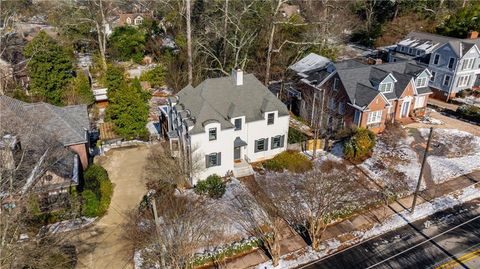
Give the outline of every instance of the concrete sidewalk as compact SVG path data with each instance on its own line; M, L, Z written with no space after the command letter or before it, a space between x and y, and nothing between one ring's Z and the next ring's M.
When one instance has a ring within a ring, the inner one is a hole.
M381 206L374 209L358 214L339 222L330 225L324 233L322 242L335 238L342 243L347 241L353 238L353 232L358 231L364 231L374 227L375 224L380 224L384 220L401 211L411 208L413 199L413 195L409 195L394 202L388 205ZM427 202L450 193L456 190L462 189L480 181L480 169L473 172L456 178L437 185L433 188L421 192L417 200L417 205ZM220 268L236 269L241 268L252 268L261 263L268 261L269 259L262 250L258 249L245 255L228 260L223 263ZM298 250L306 246L305 242L297 235L292 235L282 241L282 255Z

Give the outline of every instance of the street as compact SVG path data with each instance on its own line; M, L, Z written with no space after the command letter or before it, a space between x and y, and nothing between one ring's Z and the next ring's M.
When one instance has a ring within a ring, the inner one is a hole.
M317 262L301 267L305 269L334 268L473 268L480 268L480 201L478 199L455 208L439 212L426 219L418 221L345 250Z

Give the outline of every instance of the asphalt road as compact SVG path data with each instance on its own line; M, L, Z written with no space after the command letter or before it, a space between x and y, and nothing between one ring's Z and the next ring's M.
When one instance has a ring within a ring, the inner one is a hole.
M442 266L450 265L443 268L477 268L480 252L480 200L475 200L455 208L439 212L426 219L418 221L345 250L319 261L300 268L307 269L334 268L353 268L357 269L364 268L437 268Z

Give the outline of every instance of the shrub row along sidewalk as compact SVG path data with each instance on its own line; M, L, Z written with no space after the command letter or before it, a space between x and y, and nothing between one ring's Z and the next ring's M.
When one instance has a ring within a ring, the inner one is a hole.
M331 225L325 231L321 245L322 252L313 252L310 247L302 247L295 237L289 237L282 241L282 257L278 268L294 268L298 266L321 258L330 254L378 235L401 227L407 224L406 220L410 222L424 218L432 214L480 197L480 171L478 170L469 174L461 176L439 185L435 192L427 190L423 191L417 201L417 207L415 213L411 214L409 210L412 203L413 196L411 195L398 200L386 206L379 207L375 209L349 218ZM269 259L260 249L246 255L227 261L224 268L273 268Z

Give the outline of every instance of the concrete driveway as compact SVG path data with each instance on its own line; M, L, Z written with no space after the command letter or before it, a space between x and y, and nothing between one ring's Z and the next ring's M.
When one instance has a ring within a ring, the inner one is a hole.
M74 237L79 252L77 268L99 269L108 268L133 268L132 257L133 259L133 251L128 242L123 238L124 234L123 226L127 220L126 215L131 210L138 206L141 199L146 192L146 188L143 176L144 167L147 157L149 148L145 146L126 148L112 150L106 153L106 155L96 159L96 163L100 164L108 171L110 179L114 184L114 190L112 200L107 214L100 219L91 227Z

